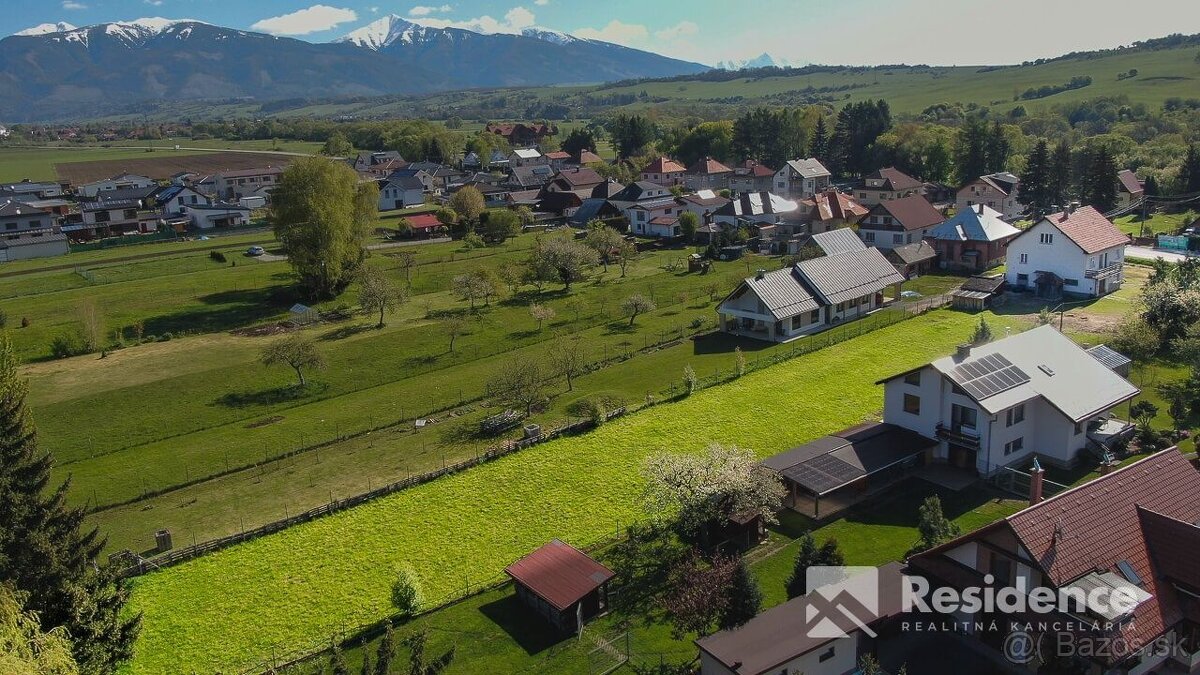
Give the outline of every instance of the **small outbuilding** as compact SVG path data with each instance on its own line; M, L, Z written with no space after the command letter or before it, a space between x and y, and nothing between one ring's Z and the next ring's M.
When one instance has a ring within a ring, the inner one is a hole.
M956 290L952 292L953 306L958 309L975 310L982 310L994 304L996 299L1000 294L1005 283L1005 277L1001 274L987 276L979 275L970 277Z
M608 583L615 576L613 572L577 549L556 538L507 567L505 571L513 580L518 598L562 632L578 632L584 622L605 612L608 606Z

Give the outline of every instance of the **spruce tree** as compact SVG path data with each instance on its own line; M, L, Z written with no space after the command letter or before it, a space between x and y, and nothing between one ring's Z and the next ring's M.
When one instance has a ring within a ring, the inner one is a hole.
M828 130L825 122L824 115L819 116L814 130L809 153L810 156L819 160L824 160L827 156L829 145Z
M1159 185L1157 179L1154 174L1149 174L1144 181L1144 194L1147 196L1157 196L1161 194Z
M806 572L809 567L820 563L819 552L814 538L810 531L801 538L800 547L795 559L793 571L791 576L786 583L787 596L790 599L804 595L807 591L806 584Z
M1189 145L1185 159L1180 171L1179 178L1180 192L1185 193L1189 193L1200 192L1200 154L1195 143Z
M762 593L746 565L744 558L740 558L737 562L728 588L726 592L726 602L719 619L720 628L725 629L733 628L744 624L758 614L762 600Z
M1102 213L1110 211L1117 205L1117 166L1112 154L1106 147L1099 147L1092 155L1088 171L1087 190L1085 194L1088 203Z
M1064 139L1056 147L1051 157L1047 184L1050 206L1065 207L1070 195L1072 158L1070 147Z
M389 675L391 669L391 665L395 655L395 638L392 624L388 623L385 628L385 631L377 649L376 658L375 671L376 675Z
M350 675L349 668L342 652L339 646L334 644L330 660L330 668L332 675Z
M993 123L990 131L987 136L985 144L986 166L986 173L1002 172L1007 169L1011 146L999 121Z
M820 565L831 566L845 566L845 558L836 539L831 537L822 544L818 557Z
M7 334L0 337L0 506L0 580L27 594L26 608L37 612L45 629L64 628L71 637L75 659L83 673L109 673L129 657L140 626L140 616L123 619L120 612L128 597L128 588L109 569L97 569L93 563L106 543L95 530L83 531L84 509L66 507L69 480L50 490L52 460L50 454L39 451L36 429L25 404L27 386L17 373L17 361Z
M363 656L360 671L360 675L374 675L374 672L369 651L365 647L365 643L364 641Z
M1048 145L1045 139L1040 139L1033 150L1027 158L1026 169L1021 177L1020 192L1022 201L1035 210L1040 211L1048 210L1053 200L1050 195L1050 155Z
M960 184L964 184L988 173L989 165L989 131L986 123L980 116L972 115L967 118L964 124L959 130L956 141L955 152L955 162Z

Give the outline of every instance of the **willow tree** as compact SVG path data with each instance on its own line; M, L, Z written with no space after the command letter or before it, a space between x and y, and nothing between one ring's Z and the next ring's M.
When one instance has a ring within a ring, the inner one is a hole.
M343 163L319 157L298 159L284 171L272 195L270 221L306 294L313 299L327 299L337 296L356 278L365 258L365 242L377 217L378 187L373 181L360 182L356 173Z

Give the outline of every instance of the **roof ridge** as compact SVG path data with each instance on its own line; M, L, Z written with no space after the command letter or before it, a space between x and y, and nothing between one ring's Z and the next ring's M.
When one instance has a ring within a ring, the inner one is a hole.
M1179 460L1186 461L1176 446L1171 446L1106 474L1076 486L1071 487L1040 502L1028 506L1013 514L1008 516L1003 520L1010 522L1017 517L1038 509L1044 505L1053 503L1063 498L1086 488L1090 489L1110 481L1117 477L1130 472L1137 467L1154 460L1162 459L1169 463ZM1167 452L1177 454L1178 458L1164 457ZM1134 503L1140 508L1140 504Z

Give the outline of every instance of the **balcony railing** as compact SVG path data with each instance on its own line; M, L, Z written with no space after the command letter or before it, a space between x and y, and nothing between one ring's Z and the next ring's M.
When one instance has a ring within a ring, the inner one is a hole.
M1097 269L1090 269L1085 271L1085 278L1096 279L1109 277L1119 273L1122 267L1122 263L1117 262Z
M978 449L981 443L979 435L969 428L960 426L954 427L948 427L943 424L939 423L936 428L936 434L939 439L946 440L953 443L971 448Z

